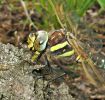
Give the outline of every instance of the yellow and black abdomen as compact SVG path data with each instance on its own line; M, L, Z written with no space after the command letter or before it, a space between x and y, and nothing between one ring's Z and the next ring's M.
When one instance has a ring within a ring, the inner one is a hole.
M67 65L74 64L72 63L76 62L77 57L73 48L69 46L67 41L66 40L65 33L60 30L56 30L58 31L54 31L51 35L49 39L49 43L48 43L50 47L50 51L52 58L54 57L55 58L61 63L59 64Z

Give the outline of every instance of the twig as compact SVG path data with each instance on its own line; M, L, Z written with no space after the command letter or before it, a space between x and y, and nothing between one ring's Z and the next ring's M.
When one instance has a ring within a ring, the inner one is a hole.
M20 0L22 6L23 6L25 13L27 17L27 18L33 27L37 30L38 30L38 28L32 21L27 10L25 3L23 0Z
M48 1L52 8L54 12L59 23L64 30L64 26L61 21L58 15L54 5L52 1L53 0L48 0Z

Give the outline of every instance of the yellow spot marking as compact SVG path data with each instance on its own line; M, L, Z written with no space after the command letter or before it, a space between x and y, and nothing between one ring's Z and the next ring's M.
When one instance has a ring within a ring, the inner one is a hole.
M37 51L34 53L38 55L41 53Z
M76 61L82 62L81 61L81 56L79 56L81 55L77 56Z
M60 57L65 57L70 56L74 54L74 50L70 50L72 51L69 51L60 55L58 55L58 59Z
M62 43L61 43L51 47L50 50L52 52L53 52L66 46L67 44L68 46L68 42L67 41Z
M28 48L29 48L33 47L34 39L35 41L35 36L31 37L29 34L28 41L27 40L28 44Z
M29 38L33 43L35 39L35 36L29 36Z
M31 60L32 60L32 62L36 61L36 60L40 54L40 52L36 51L34 55Z

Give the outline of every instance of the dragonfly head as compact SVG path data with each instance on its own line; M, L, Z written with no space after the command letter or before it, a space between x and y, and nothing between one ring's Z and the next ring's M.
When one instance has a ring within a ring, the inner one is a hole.
M45 49L48 41L48 33L46 31L40 30L42 31L38 31L35 33L31 33L28 37L28 42L27 40L28 46L28 48L33 50L42 51Z

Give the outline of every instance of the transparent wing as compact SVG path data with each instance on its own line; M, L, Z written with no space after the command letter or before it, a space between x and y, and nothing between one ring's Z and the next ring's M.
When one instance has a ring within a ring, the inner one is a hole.
M98 38L98 34L94 32L86 26L87 25L83 23L79 21L78 21L77 25L76 24L71 23L75 21L72 20L74 19L68 18L69 20L68 19L69 23L69 26L71 26L71 24L74 26L72 27L76 27L71 31L73 31L73 33L69 33L74 35L75 36L67 39L71 41L69 41L70 46L71 44L73 48L76 52L78 56L79 54L81 57L81 61L82 67L86 75L90 81L91 83L95 84L95 85L100 83L101 85L105 86L105 81L103 77L101 76L103 76L101 72L100 74L99 68L98 70L97 67L104 67L105 65L105 56L101 54L102 50L102 40ZM76 26L78 26L77 28ZM70 30L69 28L68 30Z
M75 38L68 37L67 39L69 43L70 46L72 46L76 53L81 56L81 61L82 67L86 75L94 85L95 81L96 83L96 79L95 79L97 76L97 80L101 82L99 83L102 83L102 86L105 82L103 78L102 77L102 76L97 69L95 65L95 63L98 64L97 60L99 59L94 59L95 56L101 52L102 45L102 41L101 40L97 38L97 34L90 29L86 27L88 26L82 22L81 22L80 18L76 15L70 12L69 14L64 11L63 6L64 5L59 6L58 8L59 12L57 12L53 4L50 0L53 9L57 18L59 23L63 29L67 29L67 32L73 33L73 35ZM97 56L100 57L101 61L103 61L100 56L102 55Z
M98 33L96 33L91 31L89 32L79 34L79 39L81 42L81 44L84 49L84 50L88 55L94 62L98 67L104 68L105 66L105 56L102 52L103 44L102 40L103 41L102 39L98 38Z
M68 35L67 38L69 45L71 45L75 51L77 55L80 55L81 56L80 60L81 59L82 68L84 71L87 77L90 81L91 83L98 86L98 85L105 86L105 80L102 75L102 73L99 73L101 72L97 69L96 65L91 57L89 57L89 56L85 51L83 47L83 42L81 46L81 41L80 41L76 38L75 37L71 39L71 38L69 37L73 35ZM69 34L71 34L70 32Z
M74 27L78 26L77 31L75 27L74 29L74 33L73 35L75 36L79 43L82 47L85 53L88 54L88 55L94 62L98 67L104 68L105 66L105 54L102 53L103 43L103 39L99 37L99 33L94 32L92 29L88 28L88 26L86 24L79 20L80 21L76 21L77 25L75 23L73 27ZM69 25L71 21L71 23L76 22L74 21L73 21L75 17L73 18L71 15L71 19L69 16Z

